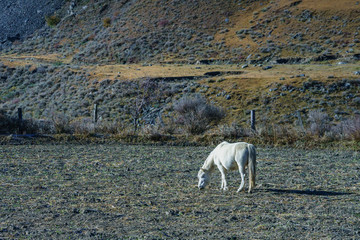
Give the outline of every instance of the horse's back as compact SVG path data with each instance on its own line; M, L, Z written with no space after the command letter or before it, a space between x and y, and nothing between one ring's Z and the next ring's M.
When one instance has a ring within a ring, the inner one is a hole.
M222 155L227 154L225 155L232 154L236 155L236 152L247 150L248 146L253 144L251 144L244 142L239 142L233 143L223 142L219 144L214 150L217 154L218 155Z
M221 163L222 166L229 170L234 170L238 167L236 162L241 161L242 163L242 161L246 162L247 160L248 150L247 145L248 147L248 143L244 142L230 143L226 142L222 142L213 151L215 162Z

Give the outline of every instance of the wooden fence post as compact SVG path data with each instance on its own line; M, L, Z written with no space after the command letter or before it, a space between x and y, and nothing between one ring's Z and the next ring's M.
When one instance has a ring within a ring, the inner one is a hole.
M256 131L256 126L255 128L256 121L255 114L255 110L251 110L251 129L254 131Z
M98 115L98 109L97 104L94 104L93 115L93 122L96 123L97 123Z
M22 108L18 108L18 128L19 134L22 134L22 125L23 125L22 123L23 119Z

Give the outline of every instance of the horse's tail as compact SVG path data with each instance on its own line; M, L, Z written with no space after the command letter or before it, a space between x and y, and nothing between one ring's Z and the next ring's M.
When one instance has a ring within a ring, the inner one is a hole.
M249 178L249 194L255 186L256 170L256 149L254 145L250 144L248 144L248 160Z

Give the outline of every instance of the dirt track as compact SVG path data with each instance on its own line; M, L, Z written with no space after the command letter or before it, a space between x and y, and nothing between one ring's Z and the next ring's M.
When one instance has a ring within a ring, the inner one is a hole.
M130 238L159 239L360 239L359 152L344 152L329 150L311 151L288 149L258 149L258 165L257 188L253 194L236 193L239 183L238 173L233 172L228 176L229 191L224 193L220 192L220 174L215 171L209 188L200 192L196 187L197 182L196 175L199 168L212 148L198 147L140 146L116 145L6 145L0 147L0 238L25 238L116 239Z

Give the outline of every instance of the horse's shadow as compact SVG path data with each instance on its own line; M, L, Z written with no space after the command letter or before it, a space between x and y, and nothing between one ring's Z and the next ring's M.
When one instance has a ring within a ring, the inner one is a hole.
M271 189L265 189L262 191L268 192L272 192L278 194L292 194L305 195L324 196L332 196L349 195L353 193L343 192L326 191L320 190L302 190L284 189L273 189L269 188Z

